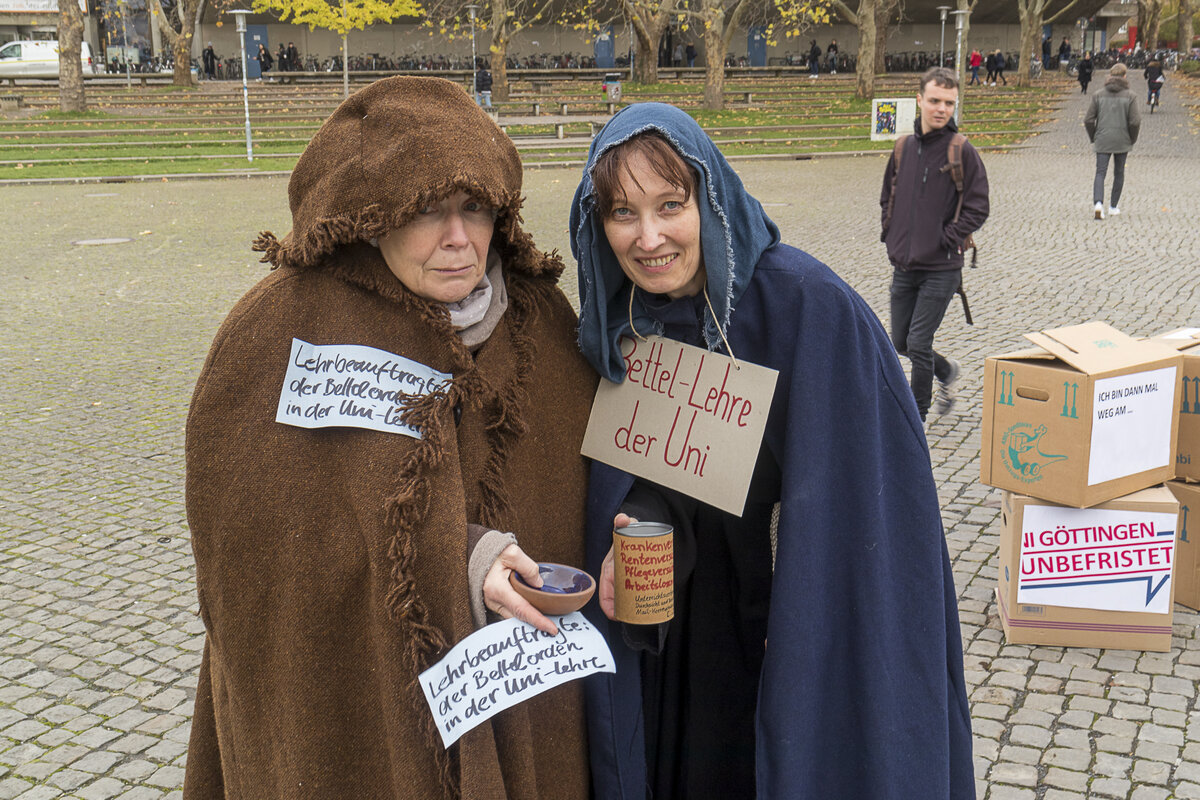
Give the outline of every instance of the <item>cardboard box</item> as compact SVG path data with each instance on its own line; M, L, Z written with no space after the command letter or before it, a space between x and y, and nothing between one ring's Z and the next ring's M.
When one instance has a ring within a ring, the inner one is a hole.
M1176 478L1200 482L1200 327L1190 327L1176 330L1153 338L1152 340L1172 347L1180 351L1183 356L1180 390L1182 396L1176 407L1179 415L1177 442Z
M1182 356L1166 344L1131 338L1104 323L1094 322L1026 335L1038 348L988 358L985 365L981 476L984 484L1080 508L1092 506L1174 478L1175 472L1179 385Z
M1173 481L1166 484L1180 504L1180 520L1176 543L1175 568L1175 602L1195 610L1200 610L1200 548L1195 539L1200 536L1200 484Z
M1081 509L1052 504L1025 495L1003 492L997 601L1007 642L1020 644L1164 651L1171 647L1174 550L1179 521L1179 503L1168 489L1162 486L1144 490L1093 508Z

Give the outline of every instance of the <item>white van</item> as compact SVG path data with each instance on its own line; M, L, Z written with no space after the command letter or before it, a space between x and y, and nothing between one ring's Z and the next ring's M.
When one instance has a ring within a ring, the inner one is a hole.
M0 79L11 78L53 78L59 75L59 49L57 40L20 40L6 43L0 49ZM102 71L102 66L94 61L90 46L86 41L82 43L81 61L84 74L95 74Z

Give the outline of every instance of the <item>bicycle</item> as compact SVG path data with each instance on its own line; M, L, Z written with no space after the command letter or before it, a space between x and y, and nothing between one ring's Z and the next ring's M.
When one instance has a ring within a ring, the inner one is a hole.
M1161 84L1157 87L1150 90L1148 101L1148 104L1150 108L1150 113L1153 114L1160 103Z

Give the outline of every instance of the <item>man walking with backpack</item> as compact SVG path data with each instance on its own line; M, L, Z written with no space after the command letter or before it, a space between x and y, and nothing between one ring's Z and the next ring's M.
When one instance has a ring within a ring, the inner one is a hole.
M898 353L909 358L911 365L911 386L921 419L925 420L931 406L938 416L950 412L954 402L953 386L960 374L960 365L933 350L934 336L955 293L962 294L965 312L967 307L962 285L963 251L973 247L972 234L982 226L989 213L988 181L983 162L975 148L958 131L953 117L959 94L958 78L951 69L934 67L922 75L917 99L918 113L914 134L898 139L885 171L881 195L882 235L893 271L890 295L892 341ZM940 384L935 402L932 388L935 376Z

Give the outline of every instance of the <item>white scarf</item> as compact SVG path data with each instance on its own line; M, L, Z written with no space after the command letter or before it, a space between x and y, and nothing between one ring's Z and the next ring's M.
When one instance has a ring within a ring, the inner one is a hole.
M468 348L475 350L488 339L507 307L508 301L500 259L494 250L489 254L486 271L479 284L462 300L446 304L449 311L452 325Z

